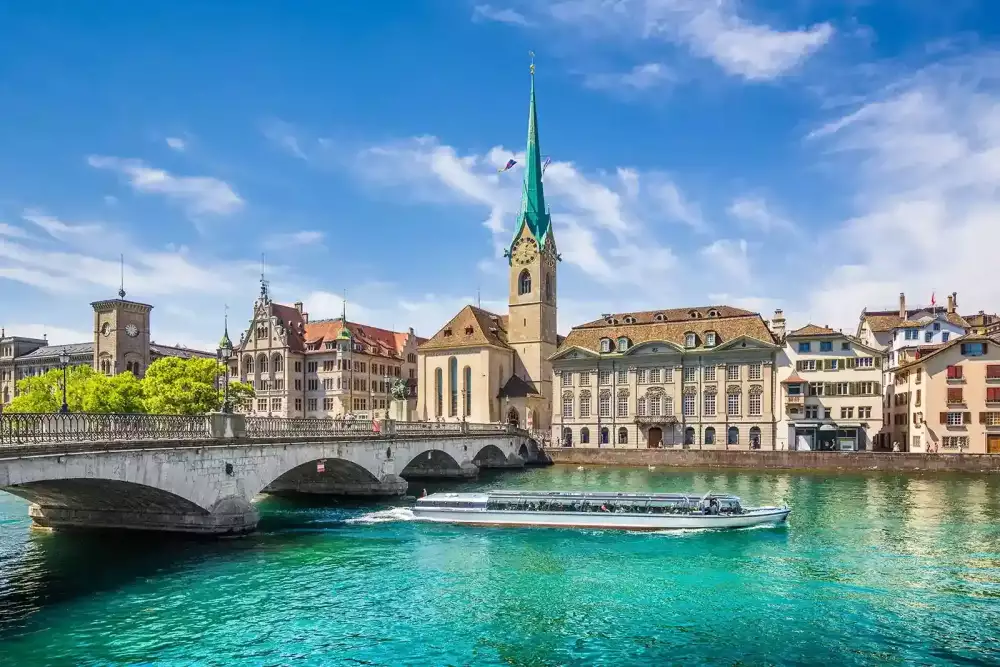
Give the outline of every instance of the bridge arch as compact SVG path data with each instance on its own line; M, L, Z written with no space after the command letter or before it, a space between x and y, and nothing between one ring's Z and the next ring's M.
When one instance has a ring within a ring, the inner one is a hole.
M480 468L502 467L506 467L508 459L506 454L496 444L488 444L480 449L473 458L473 462Z
M189 513L207 515L211 510L170 491L140 483L111 479L79 478L63 478L34 481L5 487L5 491L43 507L70 510L85 508L92 511L126 511L183 514Z
M404 478L445 477L451 477L461 473L466 468L453 456L442 449L427 449L412 457L404 466L399 469L399 475ZM473 477L477 471L473 470L471 474Z
M289 467L272 480L266 482L258 491L268 493L304 493L358 495L366 495L377 493L380 489L383 481L361 464L342 458L317 458Z

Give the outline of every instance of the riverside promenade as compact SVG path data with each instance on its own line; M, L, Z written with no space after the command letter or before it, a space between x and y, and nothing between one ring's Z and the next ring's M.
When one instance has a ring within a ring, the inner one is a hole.
M707 468L866 471L1000 473L1000 456L987 454L937 454L862 451L858 452L807 452L780 450L651 449L550 447L543 450L553 464L599 465L644 467L653 466L688 468Z

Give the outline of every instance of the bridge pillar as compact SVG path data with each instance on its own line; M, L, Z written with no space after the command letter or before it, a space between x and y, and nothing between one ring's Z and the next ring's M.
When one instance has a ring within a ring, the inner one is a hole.
M231 497L220 500L209 512L188 512L184 513L127 509L120 510L55 507L32 504L29 508L29 516L37 526L61 530L121 530L161 531L216 536L233 536L246 534L254 531L259 520L259 514L256 508L242 497Z

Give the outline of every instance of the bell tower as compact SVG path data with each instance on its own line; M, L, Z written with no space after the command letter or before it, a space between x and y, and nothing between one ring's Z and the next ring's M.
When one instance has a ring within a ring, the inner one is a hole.
M137 377L142 377L150 362L150 317L151 305L127 300L123 282L124 272L124 263L122 258L122 284L118 293L118 298L93 302L94 318L93 366L96 371L108 375L115 375L129 370Z
M549 211L545 203L542 179L544 167L539 145L534 80L534 64L532 64L527 148L525 158L525 170L520 209L511 245L505 254L509 260L509 295L508 344L516 351L515 373L533 383L537 389L548 401L552 401L552 369L548 358L556 351L557 281L557 265L560 259L556 249Z

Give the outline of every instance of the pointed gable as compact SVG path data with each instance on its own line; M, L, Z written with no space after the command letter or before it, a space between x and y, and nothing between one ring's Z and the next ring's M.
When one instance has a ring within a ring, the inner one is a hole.
M507 318L473 306L467 305L431 338L420 344L419 351L489 346L510 349L507 342L506 322Z

